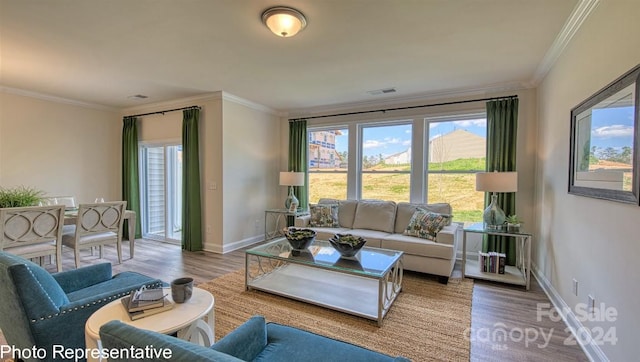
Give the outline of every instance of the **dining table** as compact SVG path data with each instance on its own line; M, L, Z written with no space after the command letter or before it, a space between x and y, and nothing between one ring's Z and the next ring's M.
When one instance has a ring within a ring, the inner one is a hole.
M123 216L125 220L128 220L128 225L127 236L129 241L130 253L130 258L133 258L134 254L134 249L136 226L136 213L131 210L125 210L124 214ZM77 221L78 211L77 207L76 209L66 209L65 212L64 225L75 225Z

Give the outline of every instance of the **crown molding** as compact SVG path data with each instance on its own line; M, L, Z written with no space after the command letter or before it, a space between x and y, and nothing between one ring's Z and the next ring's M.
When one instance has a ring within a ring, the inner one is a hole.
M56 103L64 104L86 108L103 111L115 112L119 112L119 109L98 104L86 102L54 96L47 94L30 91L22 89L4 86L0 85L0 91L10 94L32 98Z
M119 111L123 114L152 112L162 108L174 108L191 105L194 103L198 103L210 100L223 100L222 91L213 92L177 99L140 105L121 109Z
M189 104L212 100L220 100L232 102L261 112L277 116L283 116L280 112L268 107L231 94L223 91L218 91L175 100L152 103L141 105L134 107L129 107L121 110L122 114L150 112L160 108L174 108L184 106Z
M562 53L568 44L588 17L598 5L600 0L580 0L565 23L563 27L546 53L529 83L531 87L535 87L540 84Z
M258 103L236 96L226 92L222 91L222 99L228 101L262 112L277 116L283 116L282 112L277 111L273 109Z
M376 108L389 108L415 105L416 103L435 102L453 99L459 99L475 97L494 96L507 92L512 92L524 90L531 88L528 82L510 82L506 83L486 85L481 87L471 88L452 89L443 91L419 93L404 97L391 98L382 100L357 102L322 106L310 108L298 109L294 109L284 113L281 117L294 118L301 118L326 114L340 113L365 110Z

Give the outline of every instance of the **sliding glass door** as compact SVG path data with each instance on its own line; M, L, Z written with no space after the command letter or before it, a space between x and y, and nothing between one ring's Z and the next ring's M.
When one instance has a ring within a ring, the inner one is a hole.
M143 237L157 240L180 243L181 239L182 177L182 145L168 142L167 144L140 145L141 157L141 199L142 229Z

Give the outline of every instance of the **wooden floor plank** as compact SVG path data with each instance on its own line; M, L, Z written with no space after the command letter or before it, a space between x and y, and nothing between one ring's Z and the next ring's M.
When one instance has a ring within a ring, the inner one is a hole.
M471 338L471 361L589 361L579 346L570 345L571 339L563 322L539 316L536 310L546 308L550 303L548 297L533 278L530 291L525 291L523 287L513 286L476 280L474 287L472 305L472 323L469 338ZM222 255L208 252L184 252L178 245L143 239L136 240L135 258L129 259L128 242L123 243L123 264L117 264L117 255L114 247L105 247L104 255L105 259L99 259L97 255L91 256L88 251L82 251L82 266L108 261L112 263L114 273L125 271L135 271L167 281L186 276L193 277L196 285L237 270L244 267L244 249ZM63 269L68 270L75 268L71 249L63 252ZM453 277L461 277L459 261L453 273ZM498 338L501 330L506 331L507 337L502 340ZM48 271L55 272L55 265L45 265ZM422 274L426 279L436 277Z

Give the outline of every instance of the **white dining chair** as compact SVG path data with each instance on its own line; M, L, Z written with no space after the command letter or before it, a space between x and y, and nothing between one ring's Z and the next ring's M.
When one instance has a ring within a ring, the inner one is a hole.
M62 271L62 263L61 244L64 221L64 205L21 207L0 209L0 250L29 259L47 256L55 256L57 271Z
M75 261L76 269L80 264L80 250L85 249L91 249L96 246L99 247L99 257L103 258L103 245L110 244L115 244L117 251L119 264L122 262L122 252L121 247L124 217L123 217L126 205L126 201L111 202L87 204L79 204L77 220L75 225L68 225L64 227L62 238L62 242L64 246L74 249Z

